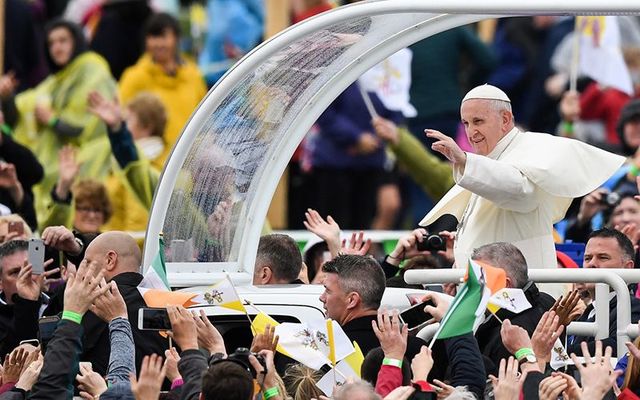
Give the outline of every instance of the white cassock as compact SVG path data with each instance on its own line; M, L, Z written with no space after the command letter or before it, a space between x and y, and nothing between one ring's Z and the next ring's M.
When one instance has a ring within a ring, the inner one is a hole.
M459 222L454 250L457 267L464 267L474 249L483 245L498 242L509 242L518 247L525 257L529 268L555 268L557 264L553 236L553 224L563 218L573 198L584 196L597 188L609 178L625 161L624 157L607 152L574 139L562 138L542 133L522 132L515 128L498 142L495 149L487 156L468 153L464 173L454 167L454 178L457 184L439 201L419 224L424 227L444 214L453 214Z

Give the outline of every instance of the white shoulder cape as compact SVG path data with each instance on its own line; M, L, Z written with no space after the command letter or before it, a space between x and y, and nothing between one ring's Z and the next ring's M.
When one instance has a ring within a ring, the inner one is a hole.
M542 190L554 197L560 208L564 209L563 216L569 203L567 199L584 196L600 186L621 167L625 160L624 157L605 151L575 139L559 137L543 133L527 132L519 132L498 161L512 165ZM443 214L452 214L460 221L471 195L469 191L455 184L422 220L419 225L425 226L430 224Z

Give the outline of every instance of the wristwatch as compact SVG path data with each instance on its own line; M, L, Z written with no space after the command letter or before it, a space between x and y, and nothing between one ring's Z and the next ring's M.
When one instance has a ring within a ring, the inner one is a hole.
M533 363L537 363L537 359L534 352L531 348L520 348L515 354L517 360L520 365L526 362Z
M519 366L520 365L524 363L537 363L537 359L535 355L533 354L528 354L518 359Z

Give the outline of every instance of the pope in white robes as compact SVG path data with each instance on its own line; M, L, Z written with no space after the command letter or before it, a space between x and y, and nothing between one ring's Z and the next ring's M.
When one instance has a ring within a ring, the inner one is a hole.
M518 247L525 256L529 268L555 268L557 264L553 236L553 224L563 218L573 198L583 196L597 188L623 164L624 158L573 139L558 137L543 133L523 132L515 127L510 101L503 91L491 85L481 85L471 90L463 99L461 106L461 117L468 139L476 153L464 153L454 140L437 131L425 129L427 136L436 139L432 149L445 155L453 164L453 173L456 184L421 221L420 226L426 226L444 214L453 214L459 221L454 247L456 266L464 267L474 248L494 242L509 242Z

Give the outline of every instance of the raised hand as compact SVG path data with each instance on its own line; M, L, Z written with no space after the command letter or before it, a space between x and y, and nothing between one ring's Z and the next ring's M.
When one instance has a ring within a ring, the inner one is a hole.
M579 400L581 395L582 390L574 378L567 374L560 372L552 372L552 376L562 376L567 384L566 388L563 392L564 400Z
M519 398L521 387L523 382L518 379L518 362L513 357L509 357L508 361L503 358L500 362L498 377L492 375L488 375L491 381L494 389L494 396L495 400L511 400Z
M512 323L507 318L503 322L500 332L503 344L508 351L512 354L514 354L519 350L523 348L532 348L532 343L526 330L516 325L510 324Z
M84 363L80 363L79 368L80 373L75 377L78 382L78 389L80 390L80 394L83 399L96 399L107 390L107 385L105 381L98 373L93 371L91 366Z
M0 188L9 189L14 187L20 184L17 175L16 170L14 164L4 162L0 162Z
M377 135L377 136L385 141L395 145L399 143L399 134L397 125L391 121L380 117L373 117L372 124Z
M565 91L560 102L560 113L564 121L575 121L579 119L581 113L580 102L580 94L576 91Z
M346 240L343 240L341 249L339 254L359 255L363 256L367 254L370 248L372 241L369 239L364 240L364 232L360 231L356 236L356 232L352 233L351 238L347 246Z
M131 388L136 400L157 400L159 397L162 384L166 374L166 368L163 364L162 357L154 354L150 356L145 356L143 360L139 377L136 379L135 374L130 374Z
M386 309L382 311L378 313L377 322L373 319L372 324L373 331L380 343L380 345L384 353L385 357L398 360L402 360L406 351L407 345L408 329L407 325L401 325L399 319L397 310L393 310L391 317Z
M43 365L44 358L40 357L29 364L25 364L26 368L22 372L15 386L16 388L21 389L27 392L30 391L33 386L38 379L41 370Z
M568 386L566 380L561 376L548 376L540 382L539 389L539 400L557 400L560 395Z
M211 354L218 353L226 354L224 341L222 336L210 321L205 312L201 308L199 315L196 315L193 311L193 317L195 322L199 346L208 350Z
M71 230L64 226L48 226L42 233L42 239L44 244L57 250L66 252L75 255L79 254L83 249L76 239L75 236Z
M55 188L56 196L60 199L66 199L73 184L80 171L80 165L76 160L76 151L74 147L70 145L65 145L59 150L58 155L59 174L57 183Z
M560 317L553 311L549 311L544 313L537 326L531 338L532 348L540 364L541 369L544 369L545 364L550 361L552 350L556 341L562 333L564 326L559 323Z
M466 161L466 154L457 144L454 139L438 131L430 129L425 129L426 136L436 140L431 146L432 150L439 152L455 165L465 166Z
M332 257L336 257L341 249L340 234L341 230L338 224L331 216L327 216L327 220L325 221L316 210L311 209L307 209L305 216L306 220L302 222L305 225L306 229L318 236L326 242L331 253Z
M431 305L427 305L424 309L425 313L430 314L433 318L426 322L430 324L436 322L440 322L443 317L446 313L450 305L449 301L445 298L433 292L428 292L421 301L424 302L430 300L435 304L435 307Z
M552 307L551 310L555 312L559 319L559 325L566 326L573 321L573 320L581 315L581 313L576 316L574 312L575 308L579 305L580 299L580 294L578 290L574 290L568 294L568 296L559 298Z
M172 328L171 332L169 334L183 351L194 349L198 349L198 334L195 319L192 314L181 306L167 306L167 310Z
M94 314L104 321L108 323L117 318L121 318L128 319L128 314L125 301L121 295L115 282L112 281L108 283L104 282L100 284L100 288L105 287L107 289L102 296L96 298L90 309Z
M13 71L9 71L8 73L0 77L0 98L4 99L9 97L13 95L18 87L19 81L17 80Z
M88 263L85 258L82 262L76 274L71 274L68 279L64 294L64 311L70 311L82 315L88 310L95 299L103 295L110 288L106 285L99 287L99 285L104 278L104 273L95 262Z
M403 260L408 259L420 254L427 254L430 252L420 252L417 248L418 243L420 243L424 240L424 236L427 235L427 231L423 228L418 228L408 234L401 237L398 241L395 248L389 255L387 261L393 265L398 266Z
M251 347L251 352L256 353L262 350L269 350L275 352L276 350L279 339L279 335L275 335L275 326L271 326L270 324L267 324L264 333L259 333L254 336Z
M59 268L56 268L38 275L33 274L33 267L25 260L24 264L19 273L16 283L17 292L20 297L27 300L36 301L40 298L41 293L47 288L52 281L57 281L54 279L49 279L49 277L59 272ZM54 261L50 259L43 264L45 268Z
M446 246L444 251L442 250L438 251L438 254L443 257L451 264L455 263L454 250L454 245L457 232L442 231L438 233L446 240Z
M264 375L264 387L269 388L277 386L279 381L274 362L274 352L267 350L261 350L258 354L262 356L264 360L266 366L266 370L260 363L254 355L249 355L249 361L251 365L256 372L258 376Z
M608 207L602 202L603 196L607 195L608 191L607 189L599 188L590 193L584 197L581 201L579 211L577 217L577 223L582 226L586 225L596 213L603 210Z
M640 227L635 223L632 222L627 224L622 227L619 225L617 225L613 228L623 233L631 242L636 250L637 250L640 239Z
M359 136L358 140L355 147L355 153L361 155L367 155L373 153L379 149L381 144L378 138L373 133L365 132Z
M593 358L589 352L586 342L581 342L581 347L585 365L582 365L575 354L571 354L571 358L578 369L581 377L582 387L582 391L581 400L602 399L605 394L611 389L619 376L623 374L623 371L615 370L611 367L611 357L612 351L611 347L607 347L603 355L602 342L596 340L595 350L595 354Z
M165 361L166 375L168 379L172 382L178 379L182 379L178 369L178 365L177 365L181 358L178 353L174 346L169 349L165 350Z
M414 379L419 380L426 380L428 375L432 368L434 363L431 350L426 346L422 346L420 352L414 356L411 364L411 368L413 375Z
M113 131L118 131L123 120L122 111L118 103L116 98L110 101L106 99L97 91L91 91L88 96L88 110L99 118Z
M19 378L29 356L29 352L25 349L21 347L17 347L9 354L5 355L5 362L3 366L4 369L2 379L3 384L11 382L17 382Z

